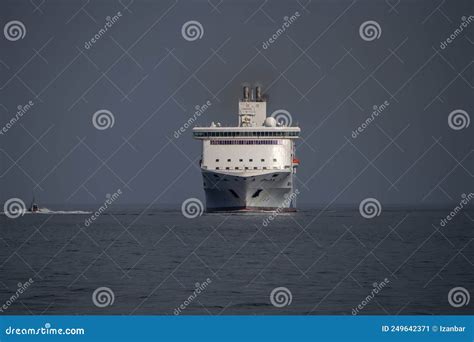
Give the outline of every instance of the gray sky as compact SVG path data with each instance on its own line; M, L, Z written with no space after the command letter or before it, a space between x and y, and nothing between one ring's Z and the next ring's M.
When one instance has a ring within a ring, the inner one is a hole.
M384 205L398 204L435 205L459 201L461 194L473 192L474 158L473 122L465 129L454 130L448 123L449 114L457 109L453 116L473 119L474 51L473 21L443 49L439 46L462 24L462 17L473 13L473 1L451 1L439 6L431 1L402 1L396 5L381 1L243 1L215 1L132 1L128 7L117 1L95 3L48 1L37 6L27 1L1 1L0 20L2 28L15 20L23 23L26 33L23 38L0 36L0 124L3 128L15 115L17 106L33 101L34 105L0 136L0 190L2 202L14 196L29 202L33 188L42 203L88 204L103 202L106 194L122 189L121 204L144 203L180 203L189 196L204 199L198 162L201 148L200 143L192 139L190 128L177 139L172 135L192 116L196 106L211 101L211 106L196 122L202 126L217 121L234 125L237 121L237 103L243 82L262 85L270 100L268 111L286 109L302 130L297 152L301 165L297 173L300 192L298 203L312 205L359 203L364 198L375 197ZM110 110L114 119L114 125L104 130L95 129L91 119L98 110ZM189 21L197 21L202 27L202 38L185 40L181 28ZM390 104L354 139L353 132L371 116L374 105L381 106L386 101ZM377 38L361 34L359 29L366 21L375 21L380 29L370 23L380 34ZM277 32L293 14L292 22L281 34ZM104 33L107 16L114 17ZM263 46L275 34L276 40ZM100 38L90 44L95 35Z

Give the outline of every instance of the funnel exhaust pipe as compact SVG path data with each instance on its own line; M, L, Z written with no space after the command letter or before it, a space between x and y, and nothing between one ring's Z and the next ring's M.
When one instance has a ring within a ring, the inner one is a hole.
M261 88L262 87L258 86L255 89L255 97L257 102L261 102L262 101L262 97Z
M244 86L243 89L243 99L247 101L251 100L250 99L250 90L248 86Z

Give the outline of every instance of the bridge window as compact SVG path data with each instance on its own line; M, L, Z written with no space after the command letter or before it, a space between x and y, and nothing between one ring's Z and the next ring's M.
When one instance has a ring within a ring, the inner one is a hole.
M258 137L267 136L290 137L298 137L300 132L288 131L244 131L240 132L236 131L228 131L226 132L193 132L194 137L238 137L236 136L243 137L250 137L254 136Z
M212 145L280 145L282 144L282 140L249 140L251 139L245 140L214 140L214 139L210 141L211 146Z

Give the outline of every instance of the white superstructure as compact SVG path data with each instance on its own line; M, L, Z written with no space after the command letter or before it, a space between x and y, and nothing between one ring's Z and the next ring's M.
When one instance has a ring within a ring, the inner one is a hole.
M237 127L223 127L218 123L212 123L210 127L193 127L193 137L202 141L203 147L200 165L203 177L207 211L254 210L294 210L294 185L293 176L299 163L295 156L295 139L299 138L300 127L288 127L280 123L274 117L267 117L266 110L266 100L261 94L260 86L255 88L255 96L248 87L244 87L244 94L243 99L239 101L239 119Z

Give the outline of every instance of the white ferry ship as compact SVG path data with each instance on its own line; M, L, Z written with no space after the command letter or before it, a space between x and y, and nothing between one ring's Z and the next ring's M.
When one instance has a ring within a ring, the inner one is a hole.
M202 158L200 162L203 178L207 212L222 211L246 210L251 211L268 210L295 211L294 176L299 162L295 155L295 139L299 138L300 127L288 127L271 116L267 117L266 109L267 105L266 98L262 95L260 86L255 88L255 92L248 87L243 87L243 98L239 101L238 126L234 127L222 127L220 123L213 123L208 127L193 127L193 137L202 141Z

